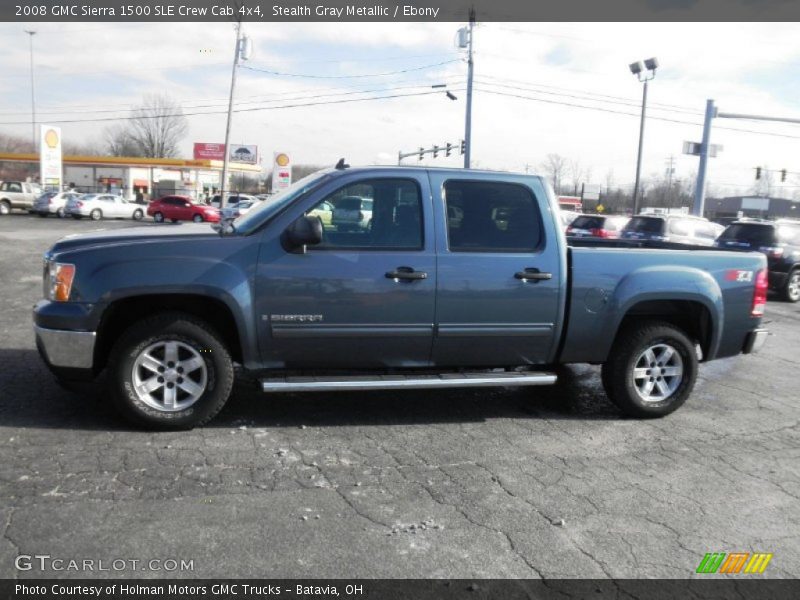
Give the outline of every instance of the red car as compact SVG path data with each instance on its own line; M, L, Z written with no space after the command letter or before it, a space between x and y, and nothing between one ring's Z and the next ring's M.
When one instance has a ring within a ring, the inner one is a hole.
M153 217L156 222L163 222L168 219L173 222L190 220L196 222L220 222L220 214L218 209L204 204L200 204L193 202L191 198L186 196L177 196L173 195L160 198L150 203L147 209L147 215Z

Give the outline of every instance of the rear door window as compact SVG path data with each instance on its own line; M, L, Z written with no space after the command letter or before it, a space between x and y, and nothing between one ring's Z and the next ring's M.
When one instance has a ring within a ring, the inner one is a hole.
M668 229L671 234L682 236L691 237L694 233L695 222L689 219L670 219Z
M542 225L537 200L529 189L521 185L501 182L449 180L444 186L448 221L448 239L449 249L454 252L468 252L527 253L537 251L543 240Z

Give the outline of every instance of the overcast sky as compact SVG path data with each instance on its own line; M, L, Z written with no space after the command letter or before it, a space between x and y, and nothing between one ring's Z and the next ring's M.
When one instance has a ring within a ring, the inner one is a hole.
M642 86L626 67L631 61L656 56L662 65L650 88L643 168L644 176L663 176L669 156L675 156L676 177L688 177L696 170L697 158L681 155L683 140L699 141L706 98L714 98L723 111L800 117L800 24L722 24L486 23L476 27L473 157L476 167L537 171L548 152L580 162L590 172L589 181L606 185L612 172L615 185L631 185L634 177ZM464 127L466 64L454 41L459 24L291 24L247 24L244 29L254 42L253 58L239 72L236 98L239 108L273 108L235 113L231 142L256 144L267 161L274 151L290 152L295 163L328 165L345 156L351 164L396 163L397 152L462 139ZM103 130L146 93L165 93L182 103L186 112L214 112L189 117L190 133L183 145L184 156L191 157L192 142L223 142L234 35L233 25L223 23L119 24L86 23L25 25L0 23L0 132L30 136L29 40L23 29L35 29L36 96L39 122L104 118L108 121L62 124L65 139L77 141L100 140ZM710 181L718 193L749 193L757 165L800 173L800 125L718 120L711 140L724 146L722 154L711 161ZM294 108L274 108L286 105L433 92L429 86L445 82L458 99L451 101L442 93ZM800 189L800 178L791 174L783 192L788 196ZM433 165L460 165L460 157L423 161ZM735 132L725 128L775 133L782 135Z

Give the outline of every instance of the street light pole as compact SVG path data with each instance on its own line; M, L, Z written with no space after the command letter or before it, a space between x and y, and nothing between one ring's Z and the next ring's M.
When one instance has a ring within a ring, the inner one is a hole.
M225 208L226 200L226 189L228 178L229 156L229 142L232 118L232 111L234 96L238 65L241 51L241 21L236 23L236 39L235 52L233 64L229 98L224 146L224 150L222 179L220 187L220 210Z
M640 182L641 165L642 161L643 144L646 116L646 109L648 86L649 81L645 79L643 86L643 93L641 113L639 138L637 160L635 180L633 195L633 214L638 214L638 205Z
M36 120L35 111L35 92L34 69L33 46L33 37L37 32L33 30L24 30L29 36L30 58L30 70L31 92L32 127L32 132L33 152L35 153L37 149Z
M629 65L630 72L637 76L638 80L643 83L643 94L637 159L636 172L633 194L633 215L637 214L639 206L641 165L642 159L644 134L646 115L646 109L648 89L648 84L655 76L659 64L657 59L653 57L643 61L638 61Z

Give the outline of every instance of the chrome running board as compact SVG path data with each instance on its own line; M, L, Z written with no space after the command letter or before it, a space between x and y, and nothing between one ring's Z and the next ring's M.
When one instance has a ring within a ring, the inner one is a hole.
M424 375L331 376L267 378L261 380L263 392L302 392L325 391L409 389L475 387L520 386L551 385L557 381L556 374L545 372L503 372L499 373L455 373Z

